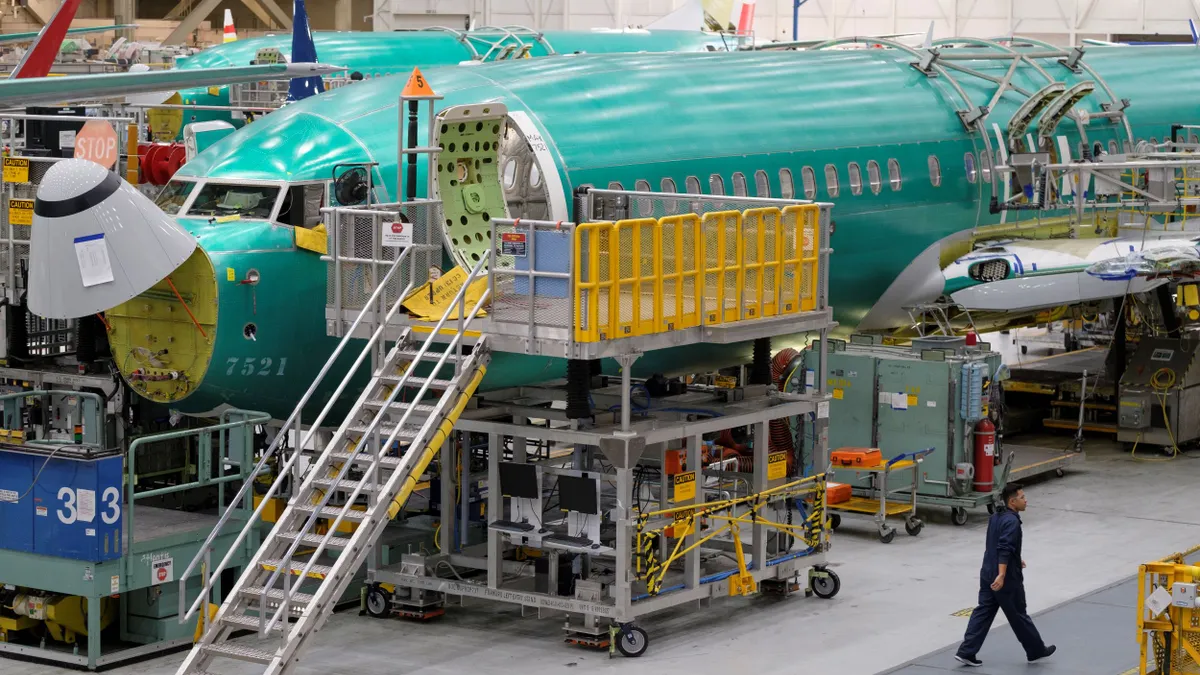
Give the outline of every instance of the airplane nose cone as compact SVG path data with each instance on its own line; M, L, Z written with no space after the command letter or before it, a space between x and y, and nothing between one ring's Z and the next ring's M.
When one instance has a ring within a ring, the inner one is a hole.
M146 292L185 262L198 246L194 237L161 211L155 204L114 173L88 160L68 159L57 163L46 172L35 199L30 252L28 305L31 312L47 318L62 319L74 318L108 310Z

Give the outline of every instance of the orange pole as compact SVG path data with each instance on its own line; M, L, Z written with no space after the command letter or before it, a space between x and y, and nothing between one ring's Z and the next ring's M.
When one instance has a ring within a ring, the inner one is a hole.
M207 335L178 291L169 276L165 279L180 302L198 330L205 339Z

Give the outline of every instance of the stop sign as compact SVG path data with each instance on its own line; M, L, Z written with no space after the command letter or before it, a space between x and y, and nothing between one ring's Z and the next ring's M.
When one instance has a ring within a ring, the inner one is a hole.
M116 163L118 156L118 139L116 131L108 122L94 120L86 123L77 135L74 158L89 160L101 165L107 169L111 169Z

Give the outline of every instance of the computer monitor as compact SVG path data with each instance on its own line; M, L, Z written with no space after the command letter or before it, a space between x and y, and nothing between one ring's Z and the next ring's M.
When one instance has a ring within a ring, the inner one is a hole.
M533 464L525 464L510 462L500 462L499 466L501 494L505 496L528 499L535 499L539 498L537 475L537 466Z
M561 475L558 478L558 488L560 496L560 505L562 509L587 514L599 514L597 480L592 478Z

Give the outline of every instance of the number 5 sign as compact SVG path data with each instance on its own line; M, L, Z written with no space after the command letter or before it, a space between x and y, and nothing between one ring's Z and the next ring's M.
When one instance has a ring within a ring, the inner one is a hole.
M107 169L112 169L118 159L118 139L116 131L108 122L94 120L86 123L77 135L74 158L89 160L101 165Z

